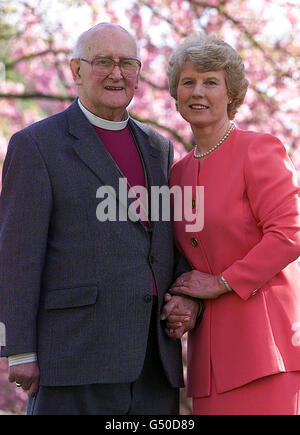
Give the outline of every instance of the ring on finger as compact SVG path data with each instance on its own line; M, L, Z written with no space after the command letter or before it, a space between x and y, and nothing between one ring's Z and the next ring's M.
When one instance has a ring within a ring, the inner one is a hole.
M18 388L21 387L21 384L17 382L15 382L15 384Z

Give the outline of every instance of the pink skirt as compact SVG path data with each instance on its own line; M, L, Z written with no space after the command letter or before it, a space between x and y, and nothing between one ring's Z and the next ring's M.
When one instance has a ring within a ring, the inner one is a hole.
M230 391L217 394L214 376L212 373L212 389L210 397L197 398L193 398L193 414L196 415L300 415L300 371L294 372L286 372L264 377L243 386Z

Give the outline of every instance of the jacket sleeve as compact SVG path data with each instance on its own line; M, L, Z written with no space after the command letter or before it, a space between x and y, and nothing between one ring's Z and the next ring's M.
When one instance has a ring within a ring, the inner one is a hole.
M37 146L27 132L23 131L13 136L10 141L2 173L2 190L0 200L0 321L6 325L6 347L2 348L1 356L31 352L36 352L36 322L40 293L40 284L47 242L48 228L52 204L51 186L46 166Z
M248 253L244 258L235 262L223 272L223 276L238 295L245 300L249 298L254 291L260 288L291 262L297 259L300 254L300 230L298 189L296 178L296 173L284 147L280 141L271 135L263 135L253 141L249 146L244 168L246 192L253 215L262 233L262 238Z

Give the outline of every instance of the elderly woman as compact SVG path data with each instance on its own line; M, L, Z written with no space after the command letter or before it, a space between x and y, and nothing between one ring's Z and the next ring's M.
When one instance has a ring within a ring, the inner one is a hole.
M202 323L189 334L188 349L188 395L193 397L194 414L300 414L300 350L298 336L300 323L300 275L296 260L300 254L300 225L296 179L293 166L282 143L273 135L238 129L232 121L245 96L248 85L241 57L231 46L215 37L196 34L187 38L174 52L169 62L168 73L170 92L181 115L191 126L195 143L194 149L174 165L171 174L171 185L188 186L204 186L204 210L200 208L199 199L195 196L190 206L198 213L204 213L204 228L198 232L188 232L185 220L174 222L176 245L188 260L194 270L181 276L172 287L171 291L202 299L206 302ZM178 337L176 316L170 316L166 326L171 337Z

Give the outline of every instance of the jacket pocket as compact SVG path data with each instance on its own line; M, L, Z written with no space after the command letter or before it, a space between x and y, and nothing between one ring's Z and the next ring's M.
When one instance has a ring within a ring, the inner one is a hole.
M91 286L85 286L58 290L54 290L47 293L45 300L45 309L49 310L54 309L61 309L78 307L90 305L94 304L96 301L98 293L98 287L95 285Z

